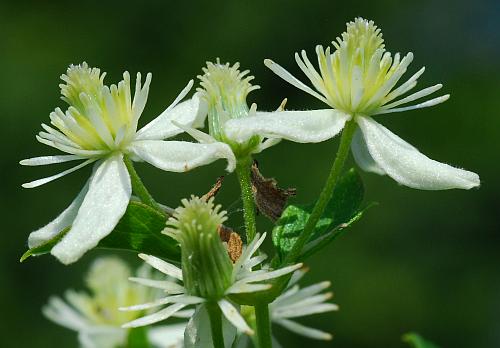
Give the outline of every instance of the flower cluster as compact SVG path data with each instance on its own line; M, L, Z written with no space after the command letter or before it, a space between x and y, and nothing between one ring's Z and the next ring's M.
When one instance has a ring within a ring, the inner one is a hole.
M300 288L298 282L304 274L303 260L334 237L322 224L324 215L346 215L344 223L325 227L345 228L363 212L347 206L340 214L329 214L344 202L333 194L350 151L358 166L366 171L389 176L401 185L422 190L467 189L480 186L479 176L475 173L432 160L376 121L380 115L435 106L449 99L448 94L417 102L443 88L440 83L412 93L425 69L420 69L404 82L399 83L413 59L413 54L392 54L386 50L381 31L372 21L356 18L330 47L316 46L317 66L313 65L304 50L295 54L295 61L312 86L308 86L272 60L266 59L263 64L282 79L326 104L326 108L318 110L284 110L286 100L273 112L257 111L257 105L246 103L249 93L260 88L248 70L240 71L239 63L207 62L195 93L183 102L195 83L192 79L165 111L141 128L139 122L147 101L152 75L147 73L144 84L138 72L132 96L130 74L126 71L121 82L107 86L104 82L105 73L84 63L69 67L60 86L62 98L68 105L66 109L56 108L50 115L50 125L43 124L37 140L66 154L30 158L20 161L22 165L35 166L77 161L81 163L56 175L23 184L26 189L40 186L93 163L92 174L73 202L56 219L29 235L29 256L49 252L65 265L75 262L88 251L101 245L137 252L145 264L134 277L127 266L116 258L101 258L93 264L87 278L88 293L68 291L63 299L53 296L42 310L50 320L78 332L81 346L110 348L128 345L137 332L148 333L140 338L156 346L189 347L244 347L249 340L261 348L272 347L271 322L310 339L329 340L333 335L294 321L299 317L338 310L337 304L327 302L333 294L325 291L331 284L327 281ZM269 261L262 247L267 234L257 232L256 210L272 209L277 228L288 197L274 180L264 178L252 165L253 156L283 140L305 143L325 141L341 133L340 146L324 188L311 211L297 207L301 214L297 221L285 220L294 230L273 239L275 255ZM246 234L226 226L227 212L213 202L219 186L204 196L183 199L180 207L173 209L157 203L135 171L133 162L146 162L164 171L183 172L218 160L227 160L227 172L236 171L241 190ZM148 330L143 328L173 317L189 319ZM170 139L184 132L192 136L197 142ZM352 193L343 187L342 197Z
M157 312L126 324L125 327L135 327L147 325L166 319L187 306L215 302L227 319L238 329L252 335L253 331L248 325L230 300L230 295L268 290L272 285L259 283L281 277L300 268L302 264L284 267L273 271L264 268L256 269L266 259L266 255L255 255L267 235L258 236L247 246L237 261L233 265L218 235L217 229L225 219L226 211L220 211L221 206L214 206L213 198L207 201L194 196L189 200L182 200L184 207L178 207L169 221L169 225L165 233L172 236L180 242L182 253L182 270L172 264L150 255L139 254L145 262L166 275L181 281L183 286L176 282L165 281L161 282L152 282L148 279L133 279L138 283L163 289L169 295L157 301L129 307L123 310L143 310L169 304L167 307Z

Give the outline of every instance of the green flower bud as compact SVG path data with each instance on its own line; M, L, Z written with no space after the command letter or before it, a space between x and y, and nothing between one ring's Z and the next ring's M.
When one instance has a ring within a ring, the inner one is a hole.
M227 251L218 235L218 228L226 219L226 211L220 211L221 205L214 206L213 197L207 201L192 195L190 200L182 199L183 206L177 208L167 223L166 233L180 242L182 257L182 271L184 285L188 294L208 299L217 300L223 297L227 288L231 285L233 267Z
M208 116L209 132L212 137L219 141L226 143L230 146L237 157L245 156L252 152L260 143L262 139L258 136L254 136L244 143L239 143L225 134L224 127L227 120L247 117L256 112L255 107L249 108L246 99L247 95L252 91L260 88L260 86L249 83L255 77L247 74L251 71L247 70L240 72L238 62L231 66L229 63L221 64L218 58L215 63L207 62L207 67L203 67L204 76L197 76L201 80L200 84L202 88L197 89L208 104Z

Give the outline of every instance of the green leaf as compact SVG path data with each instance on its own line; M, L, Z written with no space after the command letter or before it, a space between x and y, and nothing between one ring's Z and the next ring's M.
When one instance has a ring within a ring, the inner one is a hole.
M115 228L109 235L100 241L98 247L102 248L119 249L149 254L171 260L180 262L180 250L177 241L166 235L162 234L166 221L166 216L158 212L152 208L142 203L135 201L131 201L124 215Z
M38 256L50 253L51 249L59 242L70 229L70 227L68 227L63 230L57 235L45 243L39 246L32 248L28 250L21 256L20 261L21 262L25 261L25 260L31 256Z
M354 169L349 169L340 179L335 188L332 198L328 204L322 217L318 222L308 243L305 248L302 258L308 256L325 246L337 237L342 231L360 218L365 210L360 208L364 195L364 189L363 184L359 175ZM302 232L315 204L306 206L290 205L286 208L274 227L272 232L273 242L277 249L280 259L283 260L286 255L291 249L299 236Z
M124 215L111 233L99 242L97 248L115 249L132 251L138 253L144 253L153 255L176 262L180 262L180 249L177 242L169 236L162 234L166 221L166 216L152 208L138 201L131 201L128 206ZM65 234L69 231L70 227L67 227L51 240L37 247L28 250L21 258L21 262L32 256L37 256L49 253L54 246L62 239Z
M408 333L404 335L403 334L402 340L403 342L408 343L410 347L415 348L439 348L438 346L424 339L423 337L416 333Z

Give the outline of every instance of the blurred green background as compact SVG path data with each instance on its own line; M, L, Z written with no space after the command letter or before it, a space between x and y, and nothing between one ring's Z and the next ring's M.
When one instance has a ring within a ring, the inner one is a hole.
M285 347L304 347L380 348L403 347L399 336L413 329L446 348L500 348L500 236L499 232L500 156L500 4L497 0L417 1L309 1L155 1L151 2L99 1L74 2L58 1L0 1L0 112L2 123L0 169L0 208L2 225L0 275L0 346L5 347L77 347L75 334L45 320L39 309L51 294L61 294L66 288L82 288L82 273L101 251L90 252L79 262L67 268L48 255L19 264L29 232L48 222L66 207L80 189L91 171L90 167L34 190L21 190L21 183L58 172L65 165L21 169L19 159L52 153L51 149L36 142L34 136L56 106L64 105L59 98L59 77L70 63L87 62L108 72L107 83L118 82L123 71L153 72L153 82L143 122L152 119L170 103L187 81L199 74L206 60L239 61L244 69L250 68L262 90L250 94L249 102L257 102L261 109L274 109L285 96L289 98L288 109L316 108L322 104L274 76L262 63L264 58L273 58L302 78L292 56L295 51L305 49L313 55L315 44L326 45L345 30L345 23L358 15L373 20L382 28L389 52L416 53L408 75L425 65L428 69L421 79L421 87L443 82L443 91L453 96L447 103L432 108L379 117L379 121L431 157L478 172L483 180L480 190L427 192L401 187L388 178L362 172L368 199L380 202L357 225L320 255L310 260L311 271L304 281L331 280L340 312L305 318L302 322L335 333L333 342L312 342L276 328L276 335ZM282 186L298 188L297 202L309 202L319 193L339 140L318 144L304 145L284 142L258 156L263 174L277 178ZM136 167L151 190L163 202L175 207L180 199L192 193L204 193L223 172L223 161L185 174L165 173L143 164ZM230 207L232 226L242 226L235 175L228 175L218 201ZM270 230L270 223L260 217L261 230ZM123 255L136 264L134 255Z

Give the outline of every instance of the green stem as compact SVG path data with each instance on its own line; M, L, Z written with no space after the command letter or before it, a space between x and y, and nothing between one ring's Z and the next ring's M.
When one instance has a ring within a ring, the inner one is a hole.
M345 161L348 156L351 142L356 128L356 123L353 121L349 121L343 130L339 146L336 157L331 168L329 176L312 212L307 221L303 231L300 235L285 259L285 264L296 262L300 256L305 245L309 240L328 203L332 197L333 192L344 165Z
M131 181L133 191L140 199L143 203L160 212L165 215L165 212L154 199L145 186L136 171L132 162L128 156L124 156L123 159L129 173Z
M133 328L129 330L127 340L127 348L151 348L151 346L148 339L148 327L139 327L137 328Z
M249 156L244 158L238 158L236 166L236 171L241 190L242 202L243 200L244 217L247 243L250 243L254 238L256 234L255 209L253 192L251 182L251 170L252 158Z
M206 304L206 306L210 320L210 324L213 344L214 348L223 348L225 347L224 343L224 339L223 335L221 311L217 303L215 302L210 302Z
M262 303L264 304L259 304L255 305L255 309L256 323L257 332L258 348L272 348L272 343L271 324L269 315L269 311L268 304Z

